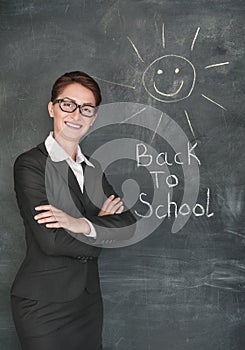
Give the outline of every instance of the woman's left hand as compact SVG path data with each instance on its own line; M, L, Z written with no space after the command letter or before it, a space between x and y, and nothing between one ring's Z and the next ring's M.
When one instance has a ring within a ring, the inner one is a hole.
M34 216L34 219L40 224L44 224L48 228L62 228L67 229L75 233L82 233L88 235L90 232L90 227L86 220L82 218L75 218L69 215L63 211L51 205L43 205L35 207L36 212L37 211L44 211Z

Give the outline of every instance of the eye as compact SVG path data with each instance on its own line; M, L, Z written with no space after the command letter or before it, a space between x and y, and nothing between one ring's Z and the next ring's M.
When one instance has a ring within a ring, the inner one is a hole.
M158 69L157 73L158 75L163 74L163 70L159 69Z
M178 74L180 70L178 69L180 68L176 68L175 71L176 74Z
M74 102L67 100L65 100L61 102L61 108L65 109L63 110L68 112L72 111L71 112L76 108L76 104Z
M73 103L69 102L63 102L63 105L66 107L72 107L73 105Z
M83 110L87 112L92 112L93 110L93 108L89 106L85 106L84 108L83 106Z
M91 106L87 105L89 106L83 106L81 110L83 115L92 116L94 113L95 108Z

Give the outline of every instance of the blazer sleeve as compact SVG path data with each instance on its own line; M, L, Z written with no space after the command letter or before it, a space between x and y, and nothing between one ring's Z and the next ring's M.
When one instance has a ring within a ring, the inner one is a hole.
M51 229L53 228L46 228L45 224L38 224L34 218L37 213L34 208L41 204L48 204L48 201L45 188L45 161L42 162L32 155L31 157L28 153L24 153L17 158L14 164L14 184L18 206L26 228L26 231L31 231L41 250L47 255L59 256L61 255L75 258L79 258L81 256L98 256L101 248L93 247L88 244L79 241L71 236L65 229L61 228Z

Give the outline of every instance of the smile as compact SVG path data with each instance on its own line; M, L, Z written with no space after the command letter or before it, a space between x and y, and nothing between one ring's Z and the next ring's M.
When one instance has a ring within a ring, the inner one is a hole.
M178 90L172 93L165 93L157 89L155 82L153 84L155 91L159 94L167 97L171 97L177 95L181 90L183 86L184 82L183 79L180 84L180 87L177 89Z
M77 124L70 122L65 122L66 125L71 128L76 129L81 129L82 125Z

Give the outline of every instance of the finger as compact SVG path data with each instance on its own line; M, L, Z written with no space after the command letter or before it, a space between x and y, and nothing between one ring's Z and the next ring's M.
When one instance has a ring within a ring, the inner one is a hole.
M64 212L51 205L50 204L51 209L47 211L45 211L42 213L40 213L34 216L34 219L38 219L51 216L53 215L57 217L59 216L63 216L64 214Z
M117 214L121 214L123 212L124 206L123 205L114 213Z
M109 215L108 214L108 213L102 210L101 209L98 215L99 216Z
M53 212L51 211L46 211L42 213L40 213L34 216L34 219L37 220L47 217L52 216L53 214Z
M123 204L122 201L117 202L119 203L114 203L112 207L110 208L110 212L114 214Z
M51 207L53 206L49 205L41 205L39 206L38 206L34 208L36 211L45 210L52 210Z
M104 211L108 214L114 214L119 208L123 203L121 202L123 201L120 201L118 202L119 199L117 199L110 203Z
M47 223L45 226L48 228L61 228L62 227L59 222L55 222L57 223Z
M119 197L117 198L113 201L111 202L109 207L111 211L112 209L114 212L116 208L117 210L123 203Z
M107 206L106 210L109 211L113 211L115 206L115 205L119 204L121 200L120 201L120 197L115 198L114 200L110 201L110 202Z
M45 211L49 210L54 212L58 212L61 210L59 209L54 206L49 204L50 205L43 205L35 207L34 209L38 211L43 210L47 210Z
M56 218L57 217L51 216L47 218L40 219L37 221L39 224L46 223L52 223L56 222L54 223L58 222Z
M114 214L119 214L123 211L124 207L125 206L121 205L118 210L117 209L114 213L113 209L111 212L100 210L100 211L98 215L99 216L109 215Z
M103 204L101 209L106 211L106 210L108 206L111 202L115 196L113 195L112 195L108 197Z

